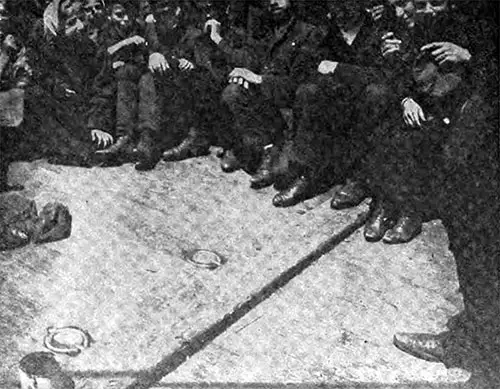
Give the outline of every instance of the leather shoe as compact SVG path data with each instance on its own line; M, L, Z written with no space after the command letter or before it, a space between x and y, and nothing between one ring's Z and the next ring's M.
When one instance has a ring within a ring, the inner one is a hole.
M376 242L382 239L387 230L389 230L393 224L392 218L385 206L381 204L377 204L373 210L371 215L365 225L364 230L364 236L367 242Z
M366 191L362 184L357 181L350 181L334 194L330 204L331 208L337 210L341 210L357 206L367 197Z
M261 163L256 172L250 179L250 184L252 189L259 189L264 188L273 184L274 183L273 162L273 147L268 147L270 148L265 149L263 155Z
M307 198L311 191L311 185L310 180L303 176L301 176L293 182L293 184L287 189L282 191L275 195L273 199L273 205L277 207L287 207L295 205L299 203Z
M224 172L229 173L239 170L241 167L240 163L234 154L232 150L226 150L223 155L221 161L221 168Z
M148 171L154 169L160 159L160 152L155 144L153 136L149 130L144 130L142 134L139 142L137 146L137 150L139 162L135 166L135 170L140 171Z
M420 217L415 215L407 216L409 215L402 215L398 220L395 226L391 229L386 232L383 238L383 242L387 244L397 244L406 243L410 241L420 234L422 230L422 221Z
M398 349L415 357L421 359L431 362L442 362L445 354L444 349L444 342L448 335L448 332L444 332L439 334L415 333L399 333L393 336L393 343Z
M165 151L162 156L163 160L168 161L179 161L191 158L207 155L210 153L209 148L209 142L199 135L196 129L192 128L189 133L187 137L177 146Z

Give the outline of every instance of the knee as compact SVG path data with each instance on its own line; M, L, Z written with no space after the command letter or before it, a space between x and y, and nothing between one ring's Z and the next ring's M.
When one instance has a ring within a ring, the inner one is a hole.
M223 103L231 107L240 102L242 97L243 89L240 85L234 84L228 84L222 93L221 99L222 103Z
M301 84L298 88L296 92L296 99L300 101L309 101L318 96L319 90L319 89L318 85L314 84Z
M371 84L366 87L364 92L365 98L367 102L379 103L385 101L389 99L391 93L391 89L387 86L382 84Z

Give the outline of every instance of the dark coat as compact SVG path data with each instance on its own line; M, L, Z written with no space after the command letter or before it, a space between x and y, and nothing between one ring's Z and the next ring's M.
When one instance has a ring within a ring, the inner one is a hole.
M319 60L319 54L318 47L323 41L326 35L325 29L304 22L293 18L287 25L278 30L274 31L270 38L265 39L268 43L265 51L262 55L260 72L264 78L260 88L265 96L273 101L284 100L292 101L296 90L300 84L309 79L316 71Z

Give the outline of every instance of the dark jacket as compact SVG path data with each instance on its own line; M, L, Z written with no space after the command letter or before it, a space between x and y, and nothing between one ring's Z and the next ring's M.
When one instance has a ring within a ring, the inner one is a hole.
M299 85L307 80L316 71L319 60L318 56L319 54L318 48L326 36L326 32L324 28L318 27L293 18L292 18L288 24L275 31L264 40L268 42L260 60L260 72L263 77L261 88L264 95L276 101L281 99L280 96L286 97L290 101Z
M380 67L384 66L384 61L381 52L381 36L379 32L379 28L366 17L357 35L351 45L348 45L343 37L341 32L335 22L331 22L328 30L328 34L320 47L322 59L343 63L368 67Z
M29 62L33 64L33 82L27 90L27 102L31 110L30 114L39 116L50 115L57 117L59 122L71 127L86 117L92 92L94 79L100 70L100 65L96 58L96 47L92 41L83 39L71 39L63 37L55 37L48 39L39 39L36 45L32 45L28 53Z

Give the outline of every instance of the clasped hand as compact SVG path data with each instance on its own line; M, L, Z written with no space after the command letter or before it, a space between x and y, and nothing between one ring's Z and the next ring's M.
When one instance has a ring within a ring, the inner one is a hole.
M262 76L256 74L248 69L244 68L235 68L229 75L229 83L237 84L241 85L248 90L250 84L262 84Z
M155 72L158 71L161 73L165 72L166 70L170 69L168 62L163 54L155 52L156 53L152 53L149 57L148 67L151 72Z
M106 148L108 146L112 144L114 140L113 139L112 135L104 131L98 129L95 129L91 130L91 137L93 142L96 142L98 147Z

